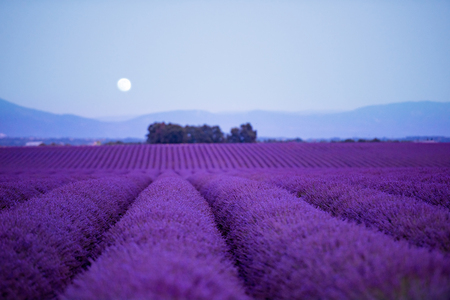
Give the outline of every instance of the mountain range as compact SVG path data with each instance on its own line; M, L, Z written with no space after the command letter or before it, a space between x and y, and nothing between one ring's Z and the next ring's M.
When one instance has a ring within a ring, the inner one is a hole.
M229 132L230 128L249 122L258 132L258 137L289 138L351 138L355 137L364 138L396 138L410 136L450 136L450 102L435 102L427 101L398 103L368 106L345 112L323 113L299 113L263 111L258 110L246 112L226 113L214 113L198 110L172 111L148 114L122 121L104 121L67 114L60 115L20 106L7 101L0 99L0 136L17 137L47 137L58 138L62 137L79 138L144 138L148 127L151 123L164 121L185 125L219 125L224 132Z

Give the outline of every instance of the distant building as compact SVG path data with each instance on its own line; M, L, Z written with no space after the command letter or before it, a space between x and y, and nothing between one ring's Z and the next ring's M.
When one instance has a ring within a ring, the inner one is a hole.
M413 142L420 143L437 143L438 141L431 139L427 140L429 139L425 140L416 140Z
M26 142L25 146L40 146L45 144L41 141L29 141L31 142Z

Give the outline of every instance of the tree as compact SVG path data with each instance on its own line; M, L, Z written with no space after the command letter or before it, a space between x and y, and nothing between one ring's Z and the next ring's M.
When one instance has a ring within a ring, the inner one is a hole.
M148 127L147 142L152 144L163 143L183 143L185 140L185 131L183 127L179 125L170 123L168 124L155 122Z
M147 143L155 144L158 143L162 143L164 131L166 126L164 122L160 123L156 122L150 125L149 124L148 131L149 133L145 136L147 136Z
M231 129L230 133L231 134L227 136L227 139L226 139L228 143L252 143L256 142L257 132L257 131L253 129L250 123L246 123L241 125L240 128L235 127Z
M228 143L241 143L240 132L239 128L235 127L231 129L230 134L231 135L228 135L226 140L227 140Z
M221 130L219 126L214 126L212 127L211 128L211 134L210 132L212 139L213 143L221 143L225 141L224 133Z
M213 127L206 125L200 126L185 126L186 138L186 143L220 143L224 141L224 135L219 126L213 126Z
M230 134L225 137L219 126L210 126L205 124L201 126L188 126L183 127L177 124L173 124L171 123L167 124L163 122L160 123L156 122L148 126L147 143L151 144L164 143L221 143L225 142L234 143L251 143L256 142L256 136L257 132L252 127L250 123L243 124L238 128L232 128Z
M166 130L163 143L183 143L185 140L185 129L181 126L176 124L172 124L170 123L166 126Z
M255 129L254 131L250 123L246 123L241 125L240 133L241 137L241 142L246 143L254 143L256 142L257 132Z

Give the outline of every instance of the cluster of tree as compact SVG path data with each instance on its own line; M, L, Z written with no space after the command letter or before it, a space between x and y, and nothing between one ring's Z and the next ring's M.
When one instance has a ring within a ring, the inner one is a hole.
M352 139L346 139L341 142L347 143L352 142L381 142L381 140L377 138L375 138L370 140L368 139L360 139L356 140Z
M298 143L305 142L300 138L287 138L289 139L281 138L265 138L267 139L263 139L262 142L267 143Z
M148 127L147 142L151 144L166 143L252 143L256 142L257 132L252 127L250 123L243 124L238 128L232 128L230 134L225 135L222 131L219 126L211 126L207 125L199 126L188 126L183 127L177 124L159 122L155 122Z

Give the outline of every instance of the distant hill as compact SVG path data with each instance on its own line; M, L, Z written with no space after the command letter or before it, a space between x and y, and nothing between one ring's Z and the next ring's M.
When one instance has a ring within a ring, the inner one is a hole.
M107 124L99 121L68 114L60 115L23 107L4 100L0 99L0 132L8 136L17 137L27 137L31 136L42 137L70 137L74 138L91 137L100 137L108 135Z
M60 115L27 108L0 99L0 134L16 137L27 137L32 136L39 137L104 138L124 138L129 137L144 138L149 124L162 121L176 123L183 125L199 125L203 124L218 125L226 132L232 127L249 121L258 132L258 136L262 137L311 138L354 137L367 138L380 137L396 138L410 136L450 136L450 103L444 103L427 101L411 102L369 106L346 112L332 113L297 113L258 111L253 111L242 113L212 113L198 110L182 111L172 111L145 115L124 121L108 122L71 115Z

